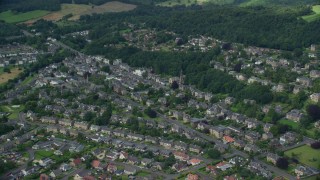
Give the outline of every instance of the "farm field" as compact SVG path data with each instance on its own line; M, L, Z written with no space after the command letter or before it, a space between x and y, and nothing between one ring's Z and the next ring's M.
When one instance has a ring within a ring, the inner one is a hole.
M188 6L196 4L200 5L206 3L211 3L221 5L227 4L231 4L235 1L233 0L170 0L157 4L160 6L167 6L167 7L179 5L183 5Z
M316 5L312 7L312 9L314 13L314 14L303 16L302 17L305 21L310 22L314 21L320 18L320 5Z
M293 153L300 162L307 165L315 168L319 168L320 164L320 150L313 149L310 147L306 145L286 151L284 154L289 157L292 157Z
M116 1L112 1L106 3L99 6L94 6L82 4L62 4L61 6L61 10L59 11L53 12L41 17L43 19L51 21L57 21L61 20L64 16L71 14L73 16L68 19L70 20L78 20L82 14L83 15L84 15L96 13L98 14L108 12L119 12L128 11L132 10L136 8L136 5L129 4ZM30 24L34 22L39 19L35 19L25 22L28 24Z
M19 75L22 71L21 69L17 68L13 68L12 70L11 68L11 73L1 73L0 76L0 85L4 83L8 82L8 80L13 79Z
M15 13L11 11L7 11L0 13L0 20L3 20L8 23L16 23L23 22L29 20L34 19L45 16L46 15L50 13L49 11L39 10L35 10L33 11L32 11L24 13Z

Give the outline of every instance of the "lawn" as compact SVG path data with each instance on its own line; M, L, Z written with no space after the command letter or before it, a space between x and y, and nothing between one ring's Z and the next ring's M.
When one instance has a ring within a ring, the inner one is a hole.
M47 14L41 18L46 20L53 21L57 21L61 20L64 16L71 14L73 15L68 19L71 20L78 20L82 14L83 15L84 15L96 13L99 14L107 12L120 12L132 10L136 8L136 5L129 4L116 1L112 1L106 3L99 6L95 6L82 4L62 4L61 6L61 10ZM26 22L27 24L31 24L37 20L39 19L40 18L32 20Z
M149 176L150 174L150 173L145 171L142 171L138 172L136 176L143 177Z
M302 16L302 17L305 21L310 22L314 21L320 18L320 5L316 5L312 7L312 11L314 12L313 14L309 15Z
M281 119L279 122L280 124L287 125L293 128L294 129L298 129L299 127L299 123L289 120L285 119Z
M1 109L2 111L10 113L9 117L7 118L12 119L18 119L18 115L22 110L23 112L24 107L23 105L20 105L16 106L1 106Z
M320 166L320 150L313 149L310 147L306 145L303 146L289 150L285 152L285 155L289 157L292 157L293 153L294 153L296 157L300 162L304 164L315 168L319 168Z
M173 6L182 5L188 6L196 4L201 5L206 3L210 3L220 5L231 4L235 1L233 0L170 0L157 4L160 6L165 6L169 7Z
M35 154L35 159L38 160L48 157L50 157L54 155L52 151L38 150L40 151L36 151Z
M8 23L17 23L27 21L33 19L35 19L46 15L50 12L49 11L39 10L33 10L35 11L31 11L23 13L15 13L11 11L7 11L0 13L0 20L3 20Z
M13 79L19 75L22 71L21 69L17 68L13 68L12 70L11 68L11 73L1 73L0 76L0 85L5 83L9 81L7 80Z

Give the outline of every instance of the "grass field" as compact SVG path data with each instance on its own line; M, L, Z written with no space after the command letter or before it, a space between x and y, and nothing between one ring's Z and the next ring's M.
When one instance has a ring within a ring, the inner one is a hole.
M106 3L99 6L94 6L82 4L62 4L61 6L61 10L59 11L53 12L42 17L41 18L47 20L52 21L58 21L62 19L65 15L72 14L72 17L69 18L69 20L78 20L82 14L83 15L84 15L96 13L98 14L108 12L119 12L128 11L132 10L136 8L136 5L129 4L116 1L112 1ZM40 18L32 20L25 22L28 24L30 24L34 22Z
M165 6L169 7L172 6L183 5L188 6L196 4L201 5L206 3L210 3L220 5L231 4L235 1L233 0L170 0L157 4L160 6Z
M289 120L285 119L283 119L279 121L280 124L287 125L293 128L294 129L298 129L299 127L299 123Z
M285 155L289 157L292 157L293 154L291 153L294 153L297 159L302 163L309 166L316 168L320 168L320 150L313 149L310 147L306 145L303 146L289 150L285 152Z
M8 80L13 79L19 75L22 71L21 69L17 68L12 68L11 71L11 73L1 73L0 76L0 85L4 83L8 82Z
M314 13L314 14L303 16L302 17L305 21L310 22L314 21L320 18L320 5L316 5L312 7L312 9Z
M23 112L24 106L22 105L18 106L1 106L1 109L2 111L10 113L11 114L7 117L10 119L18 119L18 115L22 110Z
M32 11L24 13L14 13L11 11L7 11L0 13L0 20L3 20L8 23L17 23L27 21L33 19L34 19L45 16L46 15L50 12L49 11L39 10L35 10L33 11Z
M35 152L35 159L38 160L42 159L43 158L50 157L54 155L52 151L38 150L40 151Z

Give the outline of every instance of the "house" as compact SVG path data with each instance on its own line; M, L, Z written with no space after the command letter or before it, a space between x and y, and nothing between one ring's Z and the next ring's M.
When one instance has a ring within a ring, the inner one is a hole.
M270 130L273 125L269 123L265 123L263 127L264 132L266 132L266 133L270 131Z
M189 146L189 150L190 152L199 153L197 154L201 153L202 149L200 146L194 145L193 144Z
M202 160L195 158L193 158L189 160L188 159L187 163L193 166L200 164L202 161Z
M301 112L300 110L294 109L292 110L286 114L286 118L289 120L291 120L295 122L299 122L304 116Z
M101 164L102 163L98 160L93 160L91 163L92 167L96 169L102 169Z
M310 95L310 98L313 102L318 103L320 100L320 93L314 93Z
M140 141L144 140L144 136L142 135L129 133L128 135L127 133L127 138L128 138L135 141Z
M136 151L145 152L147 148L148 147L144 144L136 144L135 147L135 148Z
M227 162L223 161L219 163L216 165L216 168L221 170L224 171L229 170L227 169L234 167L232 165Z
M127 152L121 151L119 154L119 159L122 160L127 159L129 156Z
M74 159L71 163L70 162L71 166L76 167L80 165L82 161L81 160L80 158L78 158Z
M89 126L90 125L86 122L82 121L78 121L74 122L74 127L78 128L79 129L88 130Z
M229 143L233 143L235 141L232 137L228 136L223 136L223 141L225 144Z
M188 169L188 168L187 164L182 162L179 162L175 164L172 166L172 169L178 172L181 172Z
M130 175L134 175L137 171L135 168L128 166L126 168L125 166L124 172L125 174Z
M244 148L246 144L243 140L235 139L235 140L233 144L235 147L240 148Z
M224 130L227 129L223 126L219 125L219 126L210 127L209 132L210 130L210 134L215 136L217 138L222 138L224 134Z
M150 164L154 161L152 159L144 158L141 160L141 165L145 167L146 167L150 165L152 165Z
M172 141L160 140L159 143L160 145L167 149L171 149L173 146L174 145Z
M179 141L181 142L176 142L174 143L174 147L176 150L185 151L186 151L188 146L186 143Z
M101 133L108 134L106 135L111 135L112 134L112 130L109 128L105 126L101 126Z
M186 154L182 152L178 151L174 151L173 154L175 158L181 161L188 161L189 160L189 156Z
M318 70L311 70L309 76L312 78L319 78L320 76L320 71Z
M95 131L96 132L100 131L101 127L97 125L91 125L90 128L91 131Z
M53 117L49 117L45 116L46 117L41 117L40 120L42 123L57 124L58 120L57 119Z
M170 150L162 149L160 151L159 149L159 154L165 157L169 157L172 153Z
M260 135L260 134L254 131L249 131L251 132L247 132L245 135L245 139L251 143L253 143L259 140L261 136Z
M62 165L61 163L60 170L65 172L70 170L71 168L68 164L64 163Z
M206 171L210 173L210 174L217 175L217 171L216 166L211 165L207 165L206 167Z
M214 147L216 149L221 153L223 153L228 149L228 145L227 144L219 143L221 142L217 143L216 143Z
M296 80L296 82L301 84L302 85L307 87L311 87L312 85L312 80L306 77L298 77Z
M107 165L107 171L112 174L116 172L117 170L117 166L111 163Z
M314 123L314 127L320 129L320 120L318 120L318 121Z
M186 180L199 180L199 176L196 174L189 173L187 176Z
M62 119L58 121L58 124L62 126L71 126L69 127L73 126L74 122L68 119Z
M108 159L114 161L118 158L118 153L114 152L111 152L107 154L106 157Z
M294 143L297 139L297 135L291 132L286 132L285 134L281 136L279 140L281 145L285 145Z
M266 140L271 139L273 138L273 134L270 132L266 132L268 133L263 133L262 138L262 140Z
M296 175L300 177L303 176L307 176L313 174L313 171L308 167L300 165L298 165L295 169L294 171Z
M248 144L244 147L244 151L246 151L250 153L255 153L260 152L260 149L255 145L251 144Z
M159 143L158 142L158 139L154 137L149 136L145 136L145 142L149 142L155 144Z
M133 156L129 156L127 160L128 164L129 164L133 165L141 163L140 162L140 161L137 157Z
M48 175L44 174L40 174L40 180L50 180L50 177Z
M98 148L96 149L91 153L95 156L95 157L101 160L105 158L105 153L107 152L103 149Z
M275 166L277 162L280 157L276 154L270 153L268 153L267 156L267 161L273 163Z
M157 170L162 171L164 167L164 163L160 162L156 162L152 163L152 168Z
M40 160L39 161L39 165L43 167L46 167L53 163L53 160L49 158L44 158Z
M243 157L239 156L234 156L236 157L232 157L229 161L230 164L234 165L238 165L243 166L245 161L245 159Z

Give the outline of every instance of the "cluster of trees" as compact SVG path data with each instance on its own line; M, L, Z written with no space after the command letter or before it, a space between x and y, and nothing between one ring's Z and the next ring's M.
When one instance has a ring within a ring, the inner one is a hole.
M0 40L0 44L2 44L1 42L5 42L5 39L3 38L10 36L14 36L21 35L20 28L19 30L18 26L11 24L5 23L5 22L0 20Z
M165 8L150 6L139 6L136 10L115 15L105 14L107 15L95 15L91 17L87 16L81 20L93 25L102 27L113 22L119 22L126 21L132 23L145 23L147 27L155 28L159 30L166 30L173 31L184 37L191 35L199 35L199 34L212 36L226 41L235 42L258 46L278 49L293 50L297 48L301 48L320 41L320 36L317 32L320 26L320 21L314 21L309 23L300 18L303 15L311 13L310 7L304 6L295 8L295 7L288 8L275 6L273 7L248 7L244 8L223 6L224 7L211 6L205 7L199 6L185 7ZM99 32L104 32L108 30L100 28Z
M21 12L25 12L35 10L42 10L55 11L60 10L60 6L61 2L66 2L66 0L23 0L2 0L1 2L0 11L9 10ZM70 1L72 0L68 0Z

